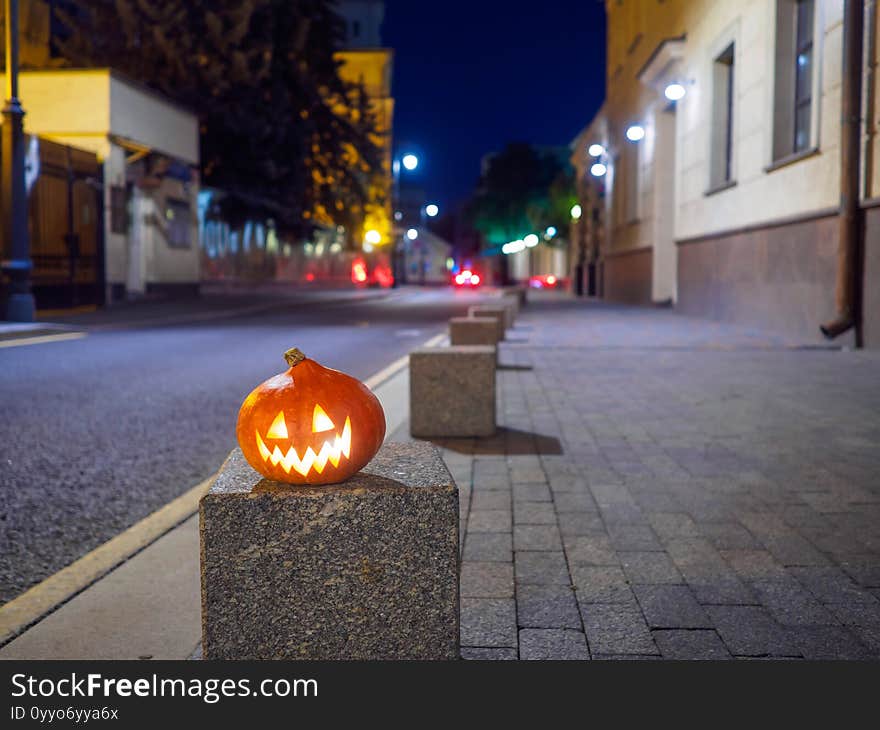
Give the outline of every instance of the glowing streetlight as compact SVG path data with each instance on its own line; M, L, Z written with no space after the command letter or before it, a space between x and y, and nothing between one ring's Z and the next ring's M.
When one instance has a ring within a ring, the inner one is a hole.
M527 247L531 248L537 246L539 242L539 238L536 234L532 233L524 237L523 241Z
M570 210L571 219L576 220L580 219L582 212L582 207L578 204L574 204Z
M428 217L436 217L439 212L439 207L435 204L428 204L425 208L425 212Z
M370 229L365 233L364 240L369 244L376 245L381 243L381 235L378 231L374 229Z
M588 148L588 154L595 158L599 157L605 154L605 150L604 146L598 143L592 143Z
M633 124L627 128L626 133L627 139L632 142L637 142L643 139L645 135L645 131L644 127L638 124Z
M418 237L418 231L414 228L409 228L406 233L406 237L410 240L416 240Z
M402 163L405 169L409 171L415 170L418 166L419 162L418 158L413 154L407 154L402 157Z
M556 227L552 226L548 226L545 231L545 235L548 239L554 237L557 233L557 231Z
M683 98L686 94L686 88L681 84L676 82L668 84L665 88L664 94L667 99L671 101L677 101Z
M525 249L526 245L523 240L517 240L506 243L502 247L502 253L507 255L519 252Z
M590 169L591 174L595 177L601 177L605 175L607 171L606 165L600 162L597 162L592 165Z

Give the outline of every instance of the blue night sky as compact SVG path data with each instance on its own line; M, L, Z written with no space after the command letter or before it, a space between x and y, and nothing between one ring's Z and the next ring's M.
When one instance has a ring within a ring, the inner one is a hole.
M394 129L396 151L414 151L422 162L412 182L424 188L428 197L448 206L467 197L478 178L480 158L511 140L550 145L566 145L590 121L604 97L605 69L605 25L603 0L545 0L541 2L505 0L387 0L382 41L395 51L393 90L396 101Z

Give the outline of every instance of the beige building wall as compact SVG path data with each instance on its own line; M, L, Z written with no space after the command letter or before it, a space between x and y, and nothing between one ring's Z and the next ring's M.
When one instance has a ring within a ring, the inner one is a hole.
M602 111L575 140L573 157L582 181L590 174L586 146L595 141L607 147L604 241L601 256L605 294L609 299L642 303L671 300L681 311L780 330L818 341L818 324L834 317L837 240L836 216L840 197L840 133L844 0L815 0L810 130L808 142L798 154L781 154L787 135L783 90L794 59L784 45L787 34L784 17L793 0L606 0L608 27L607 95ZM876 35L880 31L875 0L866 0L863 180L863 204L872 208L880 191L879 151ZM720 185L718 173L719 106L723 61L719 56L733 43L731 179ZM867 217L866 307L880 317L880 295L873 271L880 270L880 235L872 209ZM663 89L671 80L684 84L687 94L673 105L663 97ZM624 137L631 123L644 127L644 139L634 144Z
M194 114L169 102L159 95L106 69L60 69L56 70L22 72L20 79L20 92L25 112L25 131L64 144L95 152L104 165L105 255L105 272L108 289L138 294L166 285L198 286L200 262L197 211L199 148L198 121ZM153 153L164 156L191 168L192 180L188 184L167 176L139 188L143 174L138 166L146 156ZM190 242L188 247L169 246L168 225L175 212L168 209L175 201L187 203L189 208ZM127 203L129 224L126 232L114 232L111 227L112 187L131 189Z

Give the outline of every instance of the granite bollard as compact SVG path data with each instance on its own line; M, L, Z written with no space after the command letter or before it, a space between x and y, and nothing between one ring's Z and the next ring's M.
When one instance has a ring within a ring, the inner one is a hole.
M459 659L459 516L458 489L434 445L418 443L386 443L372 461L360 472L344 483L313 487L293 486L264 479L248 465L239 448L232 452L200 505L203 650L205 659Z
M488 345L496 347L499 340L499 334L496 317L453 317L449 321L450 344L454 346L459 345Z
M509 314L508 316L509 309L503 305L474 305L468 308L468 316L478 318L492 318L497 320L498 342L504 340Z
M492 436L496 431L495 401L496 348L491 346L460 346L442 348L421 348L410 353L410 434L416 438L472 437Z

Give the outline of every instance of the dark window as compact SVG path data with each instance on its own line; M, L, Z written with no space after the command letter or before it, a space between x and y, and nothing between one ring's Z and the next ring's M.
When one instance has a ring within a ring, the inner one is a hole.
M165 214L166 220L167 242L171 248L190 248L191 242L192 224L189 203L183 200L169 198L166 202Z
M352 34L353 38L358 38L360 35L360 22L356 20L352 22Z
M799 0L796 4L795 84L794 103L794 139L793 144L794 152L799 152L809 148L812 105L813 35L814 0Z
M126 234L128 231L128 204L126 187L122 186L112 186L110 189L110 229L112 234Z
M732 42L715 60L713 66L713 112L711 182L711 188L733 181L733 130L735 87L734 70L735 48Z

